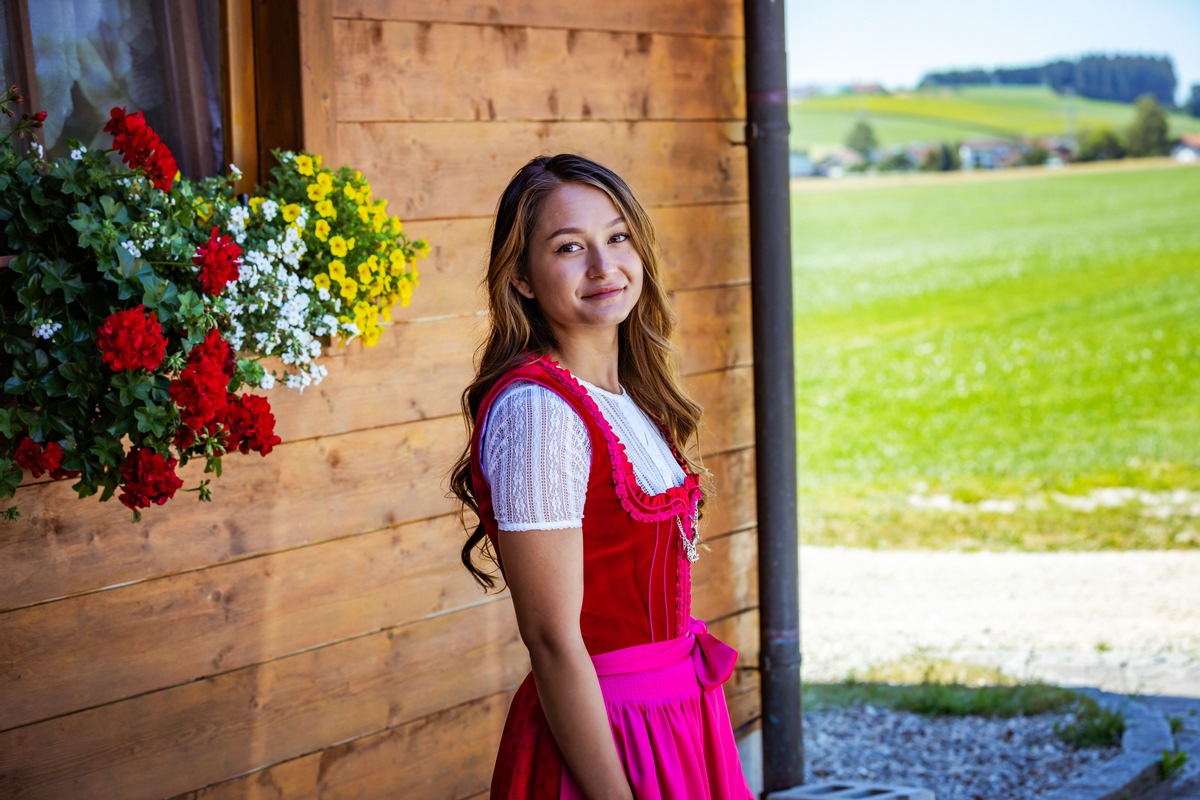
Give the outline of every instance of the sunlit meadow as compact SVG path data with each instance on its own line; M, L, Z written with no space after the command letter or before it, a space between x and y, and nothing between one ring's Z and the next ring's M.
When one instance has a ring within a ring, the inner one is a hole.
M1144 168L1056 171L1036 169L1022 175L920 180L902 184L808 182L792 192L802 540L822 544L1030 549L1200 546L1200 168L1148 161Z

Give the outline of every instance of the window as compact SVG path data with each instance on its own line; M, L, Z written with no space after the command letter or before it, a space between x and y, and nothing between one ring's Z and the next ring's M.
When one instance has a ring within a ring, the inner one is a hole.
M334 116L330 88L333 0L0 0L0 65L4 86L19 85L27 101L21 112L48 111L42 140L48 155L65 154L69 137L91 146L110 147L102 128L113 105L144 111L148 121L169 145L184 175L195 178L224 171L231 162L243 170L242 189L247 191L265 179L272 148L316 150L332 160Z
M68 151L67 139L77 139L90 147L109 148L109 136L101 131L115 105L143 111L152 126L170 146L184 174L195 177L212 174L224 169L223 90L221 63L220 10L217 0L57 0L53 2L5 0L7 16L22 26L8 25L7 41L20 47L5 46L6 53L22 53L25 63L13 65L9 84L18 83L29 100L48 113L41 137L48 155L63 155Z

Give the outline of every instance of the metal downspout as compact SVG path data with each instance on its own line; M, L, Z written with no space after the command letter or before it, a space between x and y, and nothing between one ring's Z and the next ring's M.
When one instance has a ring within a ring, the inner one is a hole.
M756 450L763 780L764 795L803 784L803 758L799 632L799 567L791 256L787 82L783 0L744 0L748 155Z

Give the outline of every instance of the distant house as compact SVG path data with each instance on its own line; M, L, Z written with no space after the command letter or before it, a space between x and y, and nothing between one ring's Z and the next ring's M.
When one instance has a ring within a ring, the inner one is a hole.
M1184 164L1192 164L1200 162L1200 134L1185 134L1180 137L1178 143L1172 148L1170 156L1177 162Z
M789 151L789 178L812 177L817 174L816 166L806 154L793 151Z
M997 169L1013 166L1020 163L1021 153L1017 143L1009 140L994 138L967 139L960 145L959 152L963 170L978 169Z

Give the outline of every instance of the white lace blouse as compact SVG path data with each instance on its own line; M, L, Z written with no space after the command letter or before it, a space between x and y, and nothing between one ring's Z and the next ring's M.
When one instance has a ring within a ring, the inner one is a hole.
M484 422L481 458L483 471L491 489L492 502L499 529L509 531L581 528L592 454L586 426L568 402L546 387L527 382L516 382L503 390L495 399ZM649 494L659 494L684 482L685 476L655 422L635 404L627 393L615 394L580 380L625 448L640 488Z

